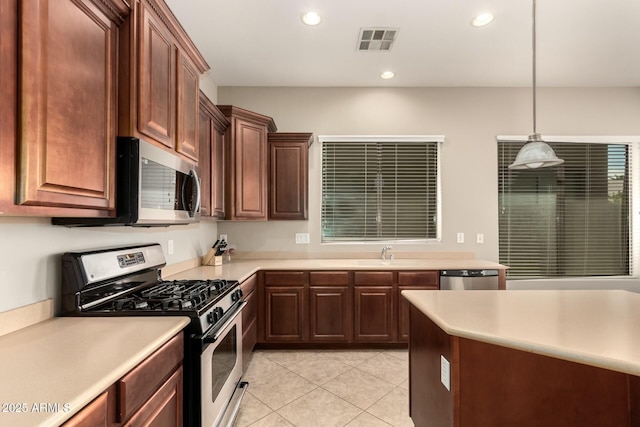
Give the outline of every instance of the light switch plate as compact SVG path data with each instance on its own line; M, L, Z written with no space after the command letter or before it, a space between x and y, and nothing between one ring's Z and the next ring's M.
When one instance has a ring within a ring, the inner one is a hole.
M476 243L481 244L485 243L484 242L484 235L482 233L478 233L476 237Z
M457 243L464 243L464 233L462 232L458 232L457 235Z
M450 391L450 363L442 354L441 357L441 383L445 386L448 391Z

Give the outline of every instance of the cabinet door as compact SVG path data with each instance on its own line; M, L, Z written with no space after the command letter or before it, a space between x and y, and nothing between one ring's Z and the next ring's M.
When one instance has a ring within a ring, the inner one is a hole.
M354 286L355 310L355 333L354 337L355 341L368 342L388 342L394 340L394 331L393 286Z
M183 370L181 365L150 399L146 401L142 407L136 412L130 420L123 424L123 427L145 426L156 427L178 427L182 426L183 416L183 404L182 400L183 380Z
M309 324L310 332L310 340L318 342L346 342L351 341L352 336L353 313L352 308L351 293L348 286L310 286L310 320Z
M178 99L177 112L177 132L176 151L194 160L198 161L198 133L199 93L199 75L193 64L186 55L181 52L179 54L177 101Z
M225 177L226 173L225 160L226 151L225 144L225 134L226 128L215 123L212 130L211 151L210 159L211 169L211 216L224 220L226 214L225 197Z
M398 340L404 342L408 341L409 336L410 324L409 319L410 305L406 299L400 294L404 290L437 290L437 288L430 286L398 286Z
M274 134L269 134L269 149L270 153L269 158L270 175L269 188L269 219L296 220L302 220L307 219L308 157L308 137L302 142L278 141Z
M20 39L19 90L19 188L17 202L23 205L88 208L113 211L115 207L115 112L117 86L116 71L118 51L117 46L118 30L116 24L89 0L44 0L40 1L22 1L19 16Z
M265 289L265 338L266 342L301 342L305 341L305 325L304 319L305 315L304 292L304 286L267 286Z
M212 215L211 207L212 180L211 177L211 147L212 125L211 119L207 112L203 107L201 102L198 120L199 120L198 127L199 157L198 164L200 168L201 190L201 216L207 217Z
M175 101L176 63L176 48L173 38L165 26L143 1L140 6L141 12L141 19L139 39L139 57L138 82L139 86L138 103L138 131L148 136L170 148L174 148L176 109Z
M402 297L401 292L404 290L439 290L439 271L405 271L398 273L398 292L397 296L398 306L398 341L407 341L409 336L409 309L410 305L406 299Z
M257 277L255 274L240 284L244 299L247 303L242 314L243 340L243 356L245 360L253 349L257 341L257 321L258 311L257 282Z
M233 183L235 197L234 218L241 219L267 220L267 154L266 127L241 119L235 119L235 139L234 143L235 155Z

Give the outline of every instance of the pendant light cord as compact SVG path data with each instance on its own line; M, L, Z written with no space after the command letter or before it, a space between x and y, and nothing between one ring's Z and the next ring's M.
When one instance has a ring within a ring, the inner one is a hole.
M532 15L532 23L533 21L532 30L532 49L533 53L532 58L533 58L532 62L533 90L533 131L534 135L537 134L536 111L536 0L533 0Z

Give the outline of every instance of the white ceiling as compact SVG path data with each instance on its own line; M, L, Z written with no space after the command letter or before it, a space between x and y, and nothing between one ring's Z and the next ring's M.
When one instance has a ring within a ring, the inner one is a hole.
M191 0L165 0L211 66L213 80L220 86L383 86L427 87L435 86L530 86L532 81L531 58L531 0ZM539 86L640 86L640 0L537 0L537 65ZM394 48L389 52L356 52L356 41L361 27L400 27ZM482 29L469 25L474 16L487 10L494 13L495 21ZM315 9L322 16L323 22L314 28L301 23L302 12ZM383 81L378 75L388 69L396 71L396 78Z

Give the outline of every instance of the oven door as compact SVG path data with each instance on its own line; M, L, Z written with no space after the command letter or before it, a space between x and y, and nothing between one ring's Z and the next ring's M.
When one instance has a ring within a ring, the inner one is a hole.
M223 426L232 425L247 384L240 382L242 377L242 310L247 302L242 302L230 318L218 329L202 338L204 343L210 344L202 350L201 359L201 413L202 427Z

